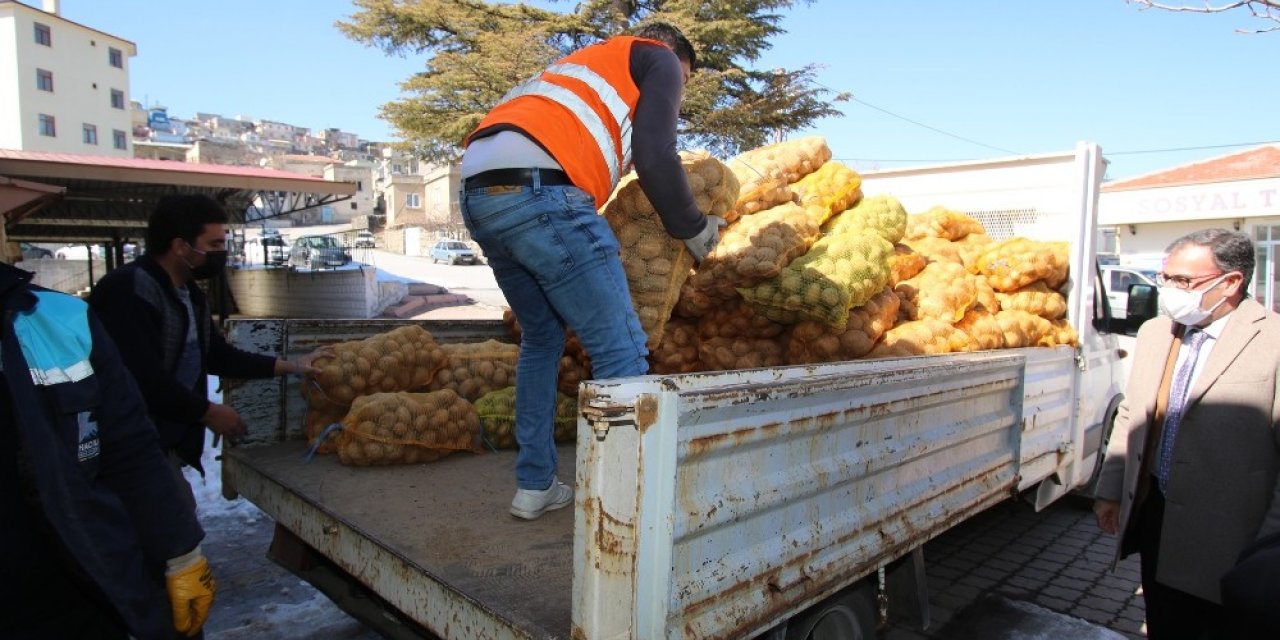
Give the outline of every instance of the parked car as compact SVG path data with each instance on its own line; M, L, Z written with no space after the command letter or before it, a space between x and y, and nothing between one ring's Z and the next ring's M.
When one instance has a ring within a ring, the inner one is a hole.
M294 240L289 256L289 264L294 267L306 267L311 269L334 268L343 266L351 262L351 255L334 237L323 235L302 236Z
M260 239L260 243L263 248L256 257L265 256L265 263L271 265L283 265L289 259L289 249L284 239L277 234L264 236Z
M1111 308L1112 316L1116 318L1123 318L1127 316L1128 294L1129 286L1135 284L1144 284L1156 286L1156 274L1154 270L1114 265L1104 265L1100 267L1107 292L1108 301Z
M60 260L89 260L89 248L83 244L69 244L57 249L54 253L55 257ZM94 259L105 259L105 254L104 249L102 245L93 245Z
M454 240L440 240L430 249L430 256L434 263L443 261L447 264L476 264L478 259L475 253L469 246L462 242Z
M355 248L375 248L376 245L375 238L372 232L365 230L357 232L354 243Z
M23 260L33 260L45 258L53 258L53 253L51 250L25 242L21 242L20 247L21 255Z

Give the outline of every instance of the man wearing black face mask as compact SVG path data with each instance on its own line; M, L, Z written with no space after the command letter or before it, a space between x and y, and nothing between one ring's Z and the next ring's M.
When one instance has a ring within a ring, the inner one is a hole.
M248 353L230 346L212 321L203 291L193 282L222 272L226 262L225 234L228 217L219 204L204 195L179 195L162 198L147 224L147 254L105 275L90 294L89 303L117 344L126 366L136 378L178 479L184 481L180 467L185 464L203 472L200 461L207 426L213 433L233 441L247 430L244 421L233 408L208 401L207 374L237 378L260 378L289 374L314 374L309 358L291 362L268 355Z

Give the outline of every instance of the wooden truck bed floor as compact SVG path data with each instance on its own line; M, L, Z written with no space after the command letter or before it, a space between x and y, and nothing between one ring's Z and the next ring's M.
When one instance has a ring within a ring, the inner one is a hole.
M334 539L349 531L401 559L422 575L405 580L432 579L489 614L503 619L521 635L536 637L568 637L571 626L571 594L574 509L570 506L546 514L537 520L526 522L507 513L514 490L515 452L457 453L432 463L408 466L354 467L340 464L336 455L319 455L307 464L301 443L293 442L238 447L225 451L224 463L236 467L236 489L310 544L334 553L325 553L365 582L364 573L388 569L357 550L361 546ZM559 478L570 483L574 478L575 451L572 445L559 447ZM316 529L305 514L315 508L341 525ZM430 603L417 603L414 609L428 610ZM274 499L271 494L297 497L299 504L291 498Z

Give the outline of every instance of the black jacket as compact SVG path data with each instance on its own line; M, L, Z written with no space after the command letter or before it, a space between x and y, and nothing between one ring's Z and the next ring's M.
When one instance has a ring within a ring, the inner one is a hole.
M43 592L52 602L33 602L31 586L48 583L55 574L68 585L80 584L90 594L80 598L110 606L134 636L145 639L174 637L168 597L163 584L164 561L191 551L204 536L193 511L186 507L140 395L108 335L80 299L29 285L31 274L0 263L0 365L0 441L4 448L0 461L0 577L0 637L24 637L44 625L57 625L57 619L42 619L32 612L66 607L76 599Z
M188 286L197 324L197 337L202 358L200 375L195 390L187 388L176 380L175 375L188 328L188 315L167 273L149 254L144 256L103 276L89 297L89 303L118 346L125 364L137 381L160 435L162 447L175 452L185 463L199 469L204 440L204 428L200 420L209 405L206 374L238 378L264 378L274 376L275 357L242 351L228 344L212 321L204 294L198 286Z

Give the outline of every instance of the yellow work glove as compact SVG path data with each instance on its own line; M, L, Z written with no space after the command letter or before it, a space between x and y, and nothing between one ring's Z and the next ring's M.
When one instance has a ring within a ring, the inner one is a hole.
M199 545L193 551L167 561L166 584L172 609L174 626L177 631L191 637L198 633L207 619L215 596L216 585L206 558L202 555Z

